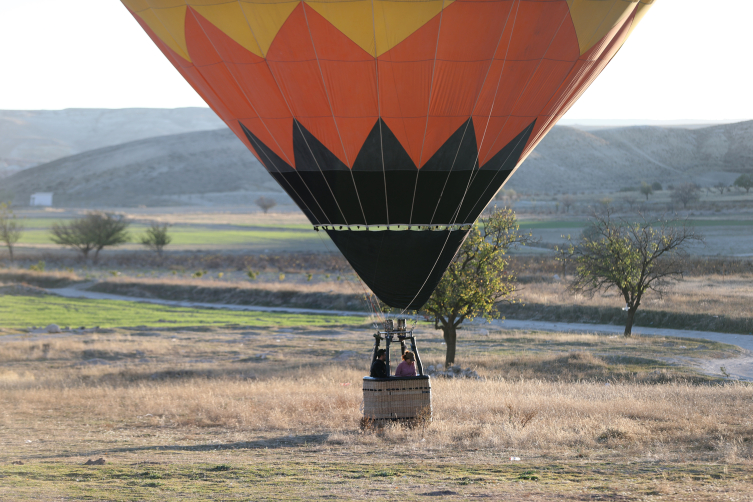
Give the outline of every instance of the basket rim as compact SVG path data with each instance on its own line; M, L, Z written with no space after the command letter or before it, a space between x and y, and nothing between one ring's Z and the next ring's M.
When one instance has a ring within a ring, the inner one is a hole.
M364 381L382 382L397 381L406 380L410 381L415 380L430 380L430 375L418 375L416 376L411 376L397 377L393 376L385 378L380 378L365 376L363 378Z

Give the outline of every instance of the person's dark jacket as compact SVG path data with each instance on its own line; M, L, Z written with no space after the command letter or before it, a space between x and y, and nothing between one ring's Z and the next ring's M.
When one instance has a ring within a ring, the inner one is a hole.
M379 359L375 359L372 364L370 372L370 376L376 378L385 378L389 377L387 370L387 366L385 361Z

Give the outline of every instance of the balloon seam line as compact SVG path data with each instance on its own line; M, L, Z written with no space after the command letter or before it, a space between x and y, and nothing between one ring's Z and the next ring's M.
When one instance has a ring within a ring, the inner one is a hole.
M352 171L352 166L348 165L350 162L334 112L328 90L319 59L318 52L316 49L308 20L305 2L301 0L302 8L313 50L315 55L320 76L332 117L341 145L346 162L346 166L348 168L359 205L365 223L367 223L364 211ZM338 201L333 193L332 195L341 211L343 218L347 224L347 219L341 209Z
M431 109L431 102L433 91L434 76L435 74L438 49L441 33L442 23L446 0L442 0L442 9L439 14L439 23L436 40L435 51L433 61L429 92L425 125L425 129L417 169L410 215L409 219L409 223L411 223L414 209L419 175L422 163L423 154Z
M467 129L473 118L473 113L475 110L488 77L496 55L502 40L510 16L512 12L511 8L506 18L505 24L500 32L500 35L495 50L490 59L486 74L483 81L480 86L475 100L471 110L469 121L467 122L450 169L450 174L448 174L439 197L430 221L432 224L440 204L450 176L452 172L464 140ZM475 167L476 163L475 161L471 167L472 171Z
M259 119L262 123L272 139L277 145L280 150L290 163L290 159L288 159L287 155L278 142L274 135L266 124L264 120L258 112L256 108L249 97L246 92L240 84L234 74L230 69L225 61L221 57L214 43L207 33L205 29L201 27L202 30L209 41L215 53L220 59L223 65L231 75L236 84L245 98L249 105L257 115ZM311 209L308 205L293 187L286 179L286 182L301 201L307 209L317 221L319 220ZM282 173L278 166L272 160L266 152L264 154L270 162L278 172L279 174L283 174ZM206 80L199 70L199 74L205 82L209 88L213 88ZM326 214L320 206L320 209L326 218ZM200 67L195 64L194 65L198 71ZM218 99L222 100L218 94ZM237 121L242 124L240 120ZM285 180L284 176L281 177ZM253 141L256 143L257 141Z

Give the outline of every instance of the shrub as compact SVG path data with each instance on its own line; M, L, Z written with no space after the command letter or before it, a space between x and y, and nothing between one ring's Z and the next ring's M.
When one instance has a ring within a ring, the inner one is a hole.
M121 215L99 212L91 212L82 218L76 219L67 224L58 222L54 223L51 230L53 242L76 249L82 253L84 259L88 258L89 253L95 250L94 261L96 263L99 253L104 247L117 245L128 242L129 236L127 230L130 222Z
M141 243L156 252L160 257L162 256L163 248L171 242L172 238L168 234L168 224L160 224L153 222L150 228L146 230L146 234L141 238Z
M270 198L264 197L263 196L258 198L255 202L263 211L265 214L273 207L277 205L276 201Z

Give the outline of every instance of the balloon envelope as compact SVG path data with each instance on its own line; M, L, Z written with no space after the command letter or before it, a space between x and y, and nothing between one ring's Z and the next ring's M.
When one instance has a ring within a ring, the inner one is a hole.
M416 309L427 300L473 223L511 174L610 61L654 0L331 0L313 1L249 0L121 0L180 73L247 146L312 222L325 230L367 285L389 306Z

